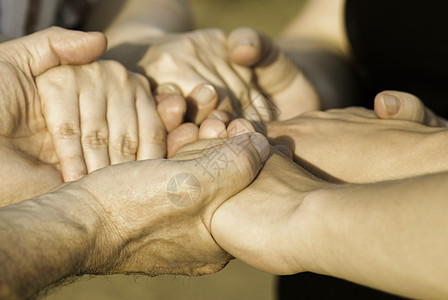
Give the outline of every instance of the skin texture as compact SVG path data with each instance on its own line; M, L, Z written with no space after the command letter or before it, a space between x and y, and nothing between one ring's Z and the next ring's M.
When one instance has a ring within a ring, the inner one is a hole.
M68 31L58 28L51 28L41 32L19 39L1 44L0 67L3 80L0 85L1 92L0 107L0 147L2 171L0 176L4 188L0 197L0 205L3 206L46 191L62 182L58 161L56 157L50 134L47 129L40 107L40 102L36 86L33 78L60 64L77 64L88 63L99 57L105 51L106 43L104 35L97 33L85 33L73 31Z
M75 180L88 173L108 165L136 160L165 157L166 149L165 128L157 112L156 104L151 94L149 84L145 78L141 75L129 72L119 63L112 61L100 61L81 66L61 66L50 70L36 78L36 83L39 93L42 109L42 113L52 138L56 154L61 165L61 170L65 181Z
M337 185L326 182L316 177L278 153L272 152L261 173L250 186L219 207L212 219L212 233L217 243L232 255L261 270L276 274L290 274L307 271L338 277L406 297L444 299L448 293L444 282L448 272L448 265L444 254L448 246L443 238L446 234L446 219L443 212L446 208L446 173L416 177L409 179L360 185Z
M448 265L444 257L448 245L443 238L446 234L445 202L447 173L442 173L372 184L337 184L326 181L307 171L275 148L271 148L271 154L257 178L245 189L222 204L214 214L211 223L211 232L218 244L235 257L261 270L276 274L290 274L307 271L334 276L407 297L444 299L448 293L444 281L448 273ZM182 153L192 153L196 147L212 146L217 140L204 140L182 147L178 156L182 159ZM215 126L209 123L203 126ZM395 121L398 125L403 121Z
M347 108L345 109L307 113L287 121L267 124L268 135L272 143L280 143L288 146L294 154L294 160L304 166L310 171L330 181L342 181L354 183L365 183L404 178L448 170L448 161L445 155L447 127L431 127L415 122L400 120L378 120L374 112L361 108Z
M2 271L0 278L0 298L19 299L31 296L41 289L66 277L84 274L95 274L134 273L151 275L170 274L199 275L217 272L232 258L216 244L210 234L210 223L214 212L223 202L248 185L256 176L269 152L267 140L259 134L244 134L229 140L220 140L208 148L201 147L183 155L182 161L152 160L125 163L104 168L85 176L80 180L62 185L52 192L0 209L0 236L1 243L0 260ZM215 168L222 157L226 158L226 165L221 169ZM176 190L171 189L173 180L177 180ZM212 182L225 182L231 185L209 184ZM184 179L189 179L189 185L182 184ZM191 193L189 186L195 187L195 193ZM21 276L26 271L27 277ZM18 254L17 248L22 249Z

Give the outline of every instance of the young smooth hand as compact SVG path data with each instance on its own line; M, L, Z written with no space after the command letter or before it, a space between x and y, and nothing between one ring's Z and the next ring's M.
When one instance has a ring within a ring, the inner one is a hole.
M101 56L106 48L106 39L102 33L86 33L53 27L25 37L0 44L0 72L2 79L0 86L1 93L0 100L0 162L1 168L0 179L2 183L0 201L1 206L44 192L62 182L62 178L58 169L58 161L54 151L52 140L41 111L41 106L34 78L51 68L61 64L80 64L89 63Z
M118 62L104 60L81 66L58 66L35 78L41 102L42 112L52 139L64 180L69 181L76 180L86 174L109 165L130 161L166 157L166 130L157 112L156 104L151 92L149 83L144 76L129 71Z
M187 120L200 124L215 107L218 102L218 109L228 113L233 117L244 117L252 121L267 121L273 119L271 103L258 88L256 82L254 82L251 70L234 63L229 59L228 44L227 38L223 31L215 29L199 30L181 34L169 34L149 40L150 47L138 64L145 72L151 78L158 84L174 83L178 85L183 95L188 97ZM209 88L193 91L197 85L209 83L216 89L217 93Z
M395 119L388 120L378 119L374 112L363 108L348 108L321 112L310 112L288 121L270 123L267 127L268 135L272 143L279 143L289 146L294 155L294 160L312 172L318 174L328 180L339 180L355 183L361 183L381 181L416 176L431 173L435 173L448 170L448 160L445 153L448 132L445 126L441 127L427 126L418 122Z

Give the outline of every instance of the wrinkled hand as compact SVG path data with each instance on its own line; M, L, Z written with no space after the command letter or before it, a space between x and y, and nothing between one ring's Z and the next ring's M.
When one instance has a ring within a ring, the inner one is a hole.
M98 61L87 65L77 66L60 66L50 70L36 78L43 114L55 148L61 167L63 177L65 181L76 180L86 174L111 164L115 164L129 161L165 157L166 151L166 135L165 128L158 114L148 81L141 75L127 71L120 63L113 61Z
M144 69L146 73L157 85L171 83L177 84L185 97L188 96L187 120L200 124L215 107L218 101L218 108L228 113L233 117L244 117L252 121L268 120L272 119L269 101L259 91L253 79L251 70L240 66L230 61L226 36L223 31L215 29L193 31L182 34L171 34L148 41L151 45L139 64ZM208 82L217 90L217 95L213 88L205 86ZM193 90L202 83L203 89Z
M98 58L106 49L106 40L103 34L97 33L86 33L55 28L51 28L26 37L0 44L0 72L2 79L0 86L1 93L0 100L0 156L2 191L0 198L0 206L44 192L62 182L57 158L52 143L50 134L47 130L35 84L34 78L47 70L60 64L79 64L88 63Z
M258 134L245 134L226 141L222 141L207 150L199 148L183 155L182 161L154 160L131 162L103 168L76 181L61 187L56 193L67 193L82 201L82 207L91 208L91 212L84 219L94 218L93 227L88 231L95 248L87 253L95 253L86 263L83 273L143 273L152 275L167 274L179 274L198 275L217 272L232 258L216 244L210 234L210 224L213 213L222 203L245 187L254 179L268 155L269 147L266 139ZM225 157L225 165L218 165L223 163Z
M281 143L289 146L294 153L294 160L316 174L322 176L328 180L332 177L344 181L356 183L374 182L408 177L448 170L448 160L445 154L447 145L447 131L445 127L430 127L414 122L399 120L378 120L374 112L361 108L348 108L345 109L306 113L297 118L287 121L268 124L268 136L273 143Z

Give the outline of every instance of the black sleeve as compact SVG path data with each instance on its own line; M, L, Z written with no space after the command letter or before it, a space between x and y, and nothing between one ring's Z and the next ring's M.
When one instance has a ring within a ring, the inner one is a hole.
M441 115L448 116L448 55L448 1L432 0L423 1L407 0L365 0L361 1L347 0L345 15L347 33L355 59L364 72L370 88L370 97L366 101L372 102L374 94L387 89L400 90L413 93L422 99L428 106Z

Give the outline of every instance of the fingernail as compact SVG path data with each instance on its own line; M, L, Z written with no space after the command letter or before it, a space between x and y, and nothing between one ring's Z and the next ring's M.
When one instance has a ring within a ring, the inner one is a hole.
M247 39L245 39L240 41L239 41L237 46L242 45L255 46L255 43Z
M381 96L381 100L386 111L389 116L393 116L397 114L399 112L401 103L400 103L399 99L395 96L390 94L384 94Z
M194 99L200 104L205 105L212 101L216 94L215 88L212 85L208 84L204 84L196 94L195 93Z
M161 84L163 85L159 85L156 89L156 93L159 94L180 94L180 91L176 87L171 84Z
M260 134L252 134L251 137L251 141L255 148L256 148L260 155L261 160L264 162L267 158L269 154L270 150L270 147L268 142L266 138Z

